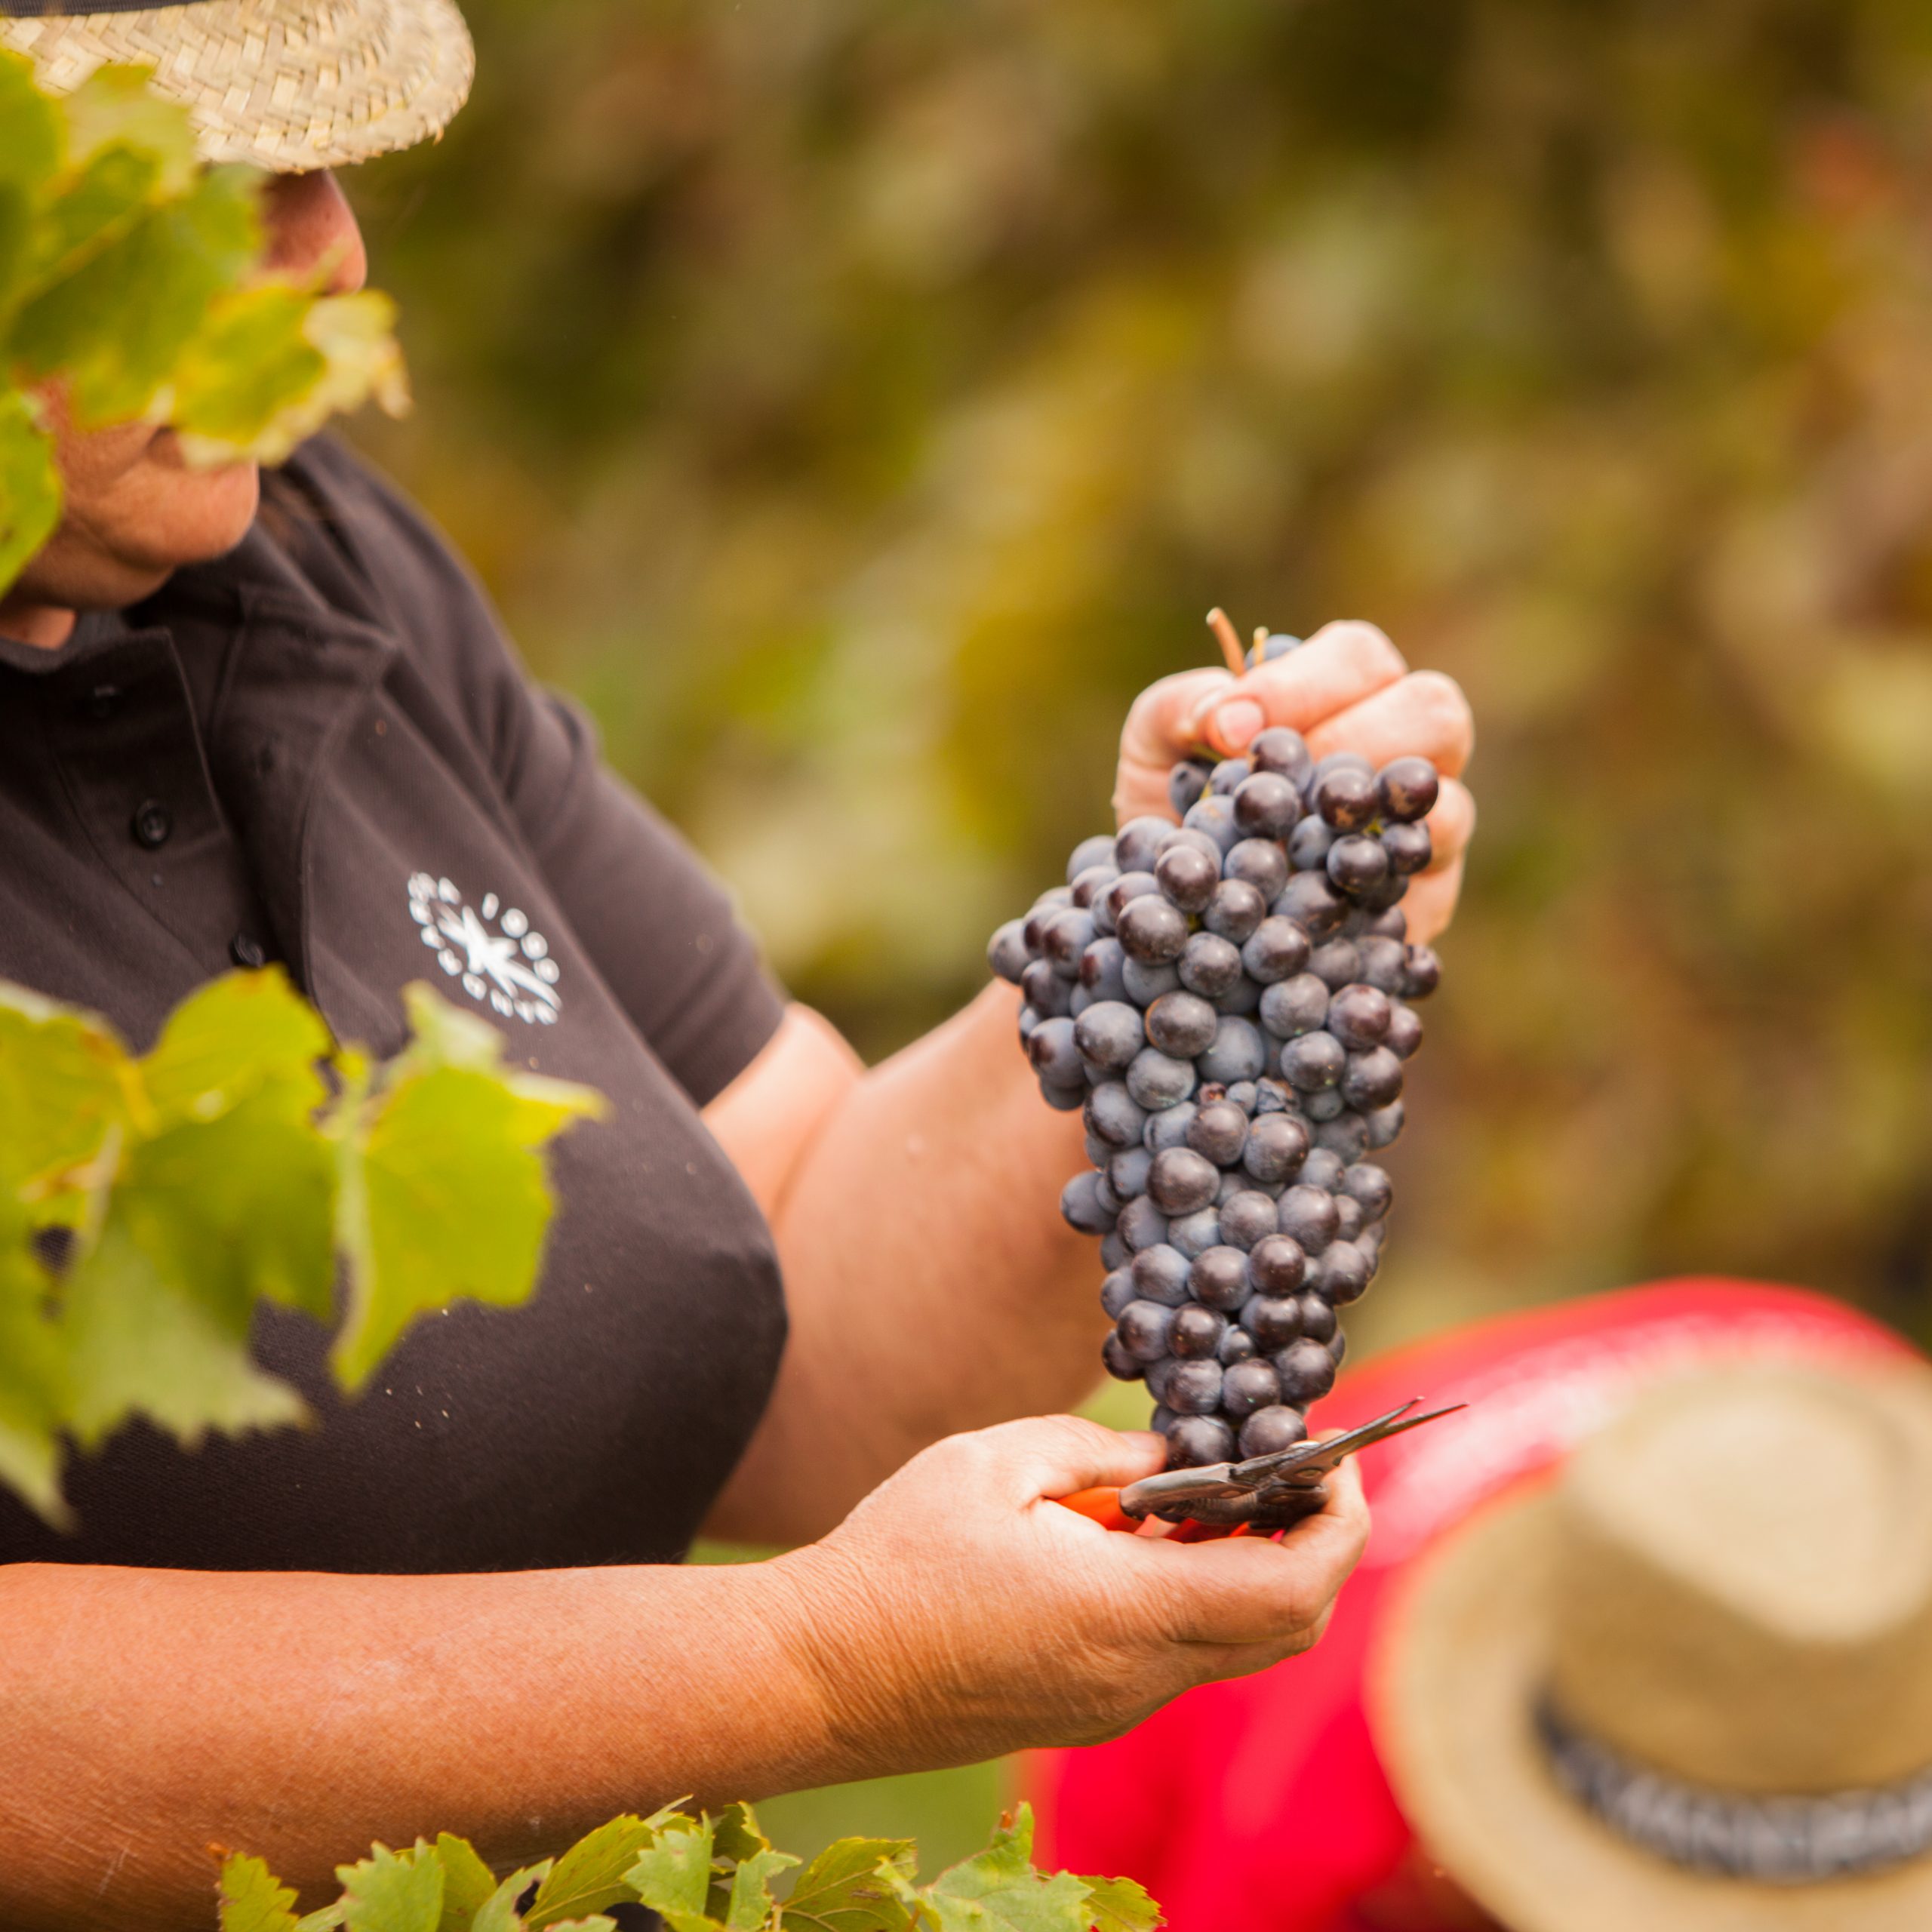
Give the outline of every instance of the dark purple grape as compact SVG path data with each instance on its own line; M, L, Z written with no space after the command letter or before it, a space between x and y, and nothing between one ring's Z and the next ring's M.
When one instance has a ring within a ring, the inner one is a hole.
M1024 937L1024 921L1009 920L998 928L989 943L987 954L988 964L998 977L1017 986L1029 958Z
M1317 1146L1334 1152L1346 1162L1352 1163L1369 1150L1369 1136L1364 1116L1346 1109L1332 1119L1318 1124L1315 1130Z
M1181 986L1211 1001L1227 993L1241 982L1242 955L1231 942L1214 933L1203 931L1191 934L1177 966Z
M1389 871L1396 876L1407 878L1426 870L1432 859L1432 840L1426 825L1391 824L1384 826L1379 840L1387 858Z
M1350 1056L1339 1088L1346 1103L1364 1114L1384 1106L1400 1097L1403 1084L1402 1063L1385 1047L1377 1047Z
M1324 1023L1327 1030L1350 1051L1361 1052L1380 1044L1386 1038L1393 1008L1389 997L1379 989L1355 981L1338 989L1331 998Z
M1189 1060L1167 1056L1150 1045L1137 1055L1126 1072L1126 1084L1134 1100L1149 1109L1162 1109L1187 1099L1196 1082L1195 1069Z
M1168 1352L1168 1338L1174 1314L1172 1306L1137 1300L1129 1303L1117 1321L1116 1333L1127 1352L1137 1361L1148 1364L1161 1359Z
M1071 887L1075 908L1092 911L1095 902L1120 876L1117 868L1109 863L1088 868L1076 877Z
M1346 1357L1348 1344L1346 1334L1339 1329L1327 1345L1332 1360L1338 1370Z
M1309 1274L1309 1288L1333 1306L1345 1306L1359 1298L1368 1285L1371 1272L1367 1257L1351 1242L1337 1239L1315 1260Z
M1066 882L1071 886L1081 874L1095 866L1113 863L1115 839L1106 835L1097 835L1083 840L1076 846L1069 857L1066 870Z
M1189 1269L1189 1291L1204 1307L1224 1313L1238 1310L1248 1298L1247 1257L1238 1248L1225 1245L1211 1246L1195 1257Z
M1232 801L1236 826L1245 838L1280 841L1294 828L1302 813L1298 788L1291 779L1276 772L1257 771L1236 790Z
M1340 835L1319 817L1309 816L1296 825L1286 844L1286 855L1295 873L1325 872L1327 855Z
M1180 989L1180 983L1177 966L1172 963L1150 965L1128 957L1124 962L1121 971L1122 985L1131 1001L1144 1008L1165 994Z
M1410 881L1406 877L1391 872L1377 884L1358 889L1351 897L1355 908L1379 917L1384 912L1394 909L1407 893Z
M1030 958L1038 958L1044 949L1044 931L1047 924L1060 912L1072 906L1071 888L1063 887L1052 888L1039 897L1023 921L1022 932Z
M1086 1008L1077 1020L1072 1021L1077 1051L1084 1063L1106 1072L1123 1072L1146 1044L1146 1031L1140 1014L1130 1003L1098 1000Z
M1177 908L1186 913L1199 913L1207 905L1220 879L1220 865L1194 844L1178 842L1168 845L1155 861L1155 875L1165 897Z
M1145 1366L1129 1352L1117 1331L1107 1335L1101 1351L1103 1363L1108 1374L1118 1380L1132 1381L1143 1378Z
M1360 1203L1346 1195L1334 1195L1338 1216L1337 1241L1343 1243L1352 1241L1361 1234L1365 1224L1364 1217Z
M1340 1177L1340 1191L1359 1204L1367 1221L1377 1221L1386 1217L1392 1203L1392 1183L1386 1171L1379 1165L1362 1161L1347 1168Z
M1116 1320L1128 1303L1136 1298L1131 1271L1124 1268L1109 1272L1103 1282L1100 1294L1101 1306L1110 1319Z
M1223 1241L1229 1245L1245 1251L1277 1229L1276 1203L1271 1196L1247 1186L1232 1195L1220 1207L1220 1221Z
M1110 1272L1128 1265L1131 1261L1133 1252L1117 1226L1115 1230L1103 1237L1099 1251L1099 1257L1102 1266Z
M1257 1411L1242 1423L1238 1439L1239 1454L1244 1459L1273 1454L1296 1446L1306 1438L1307 1431L1305 1418L1294 1409L1278 1402Z
M1225 1017L1248 1019L1258 1011L1262 987L1243 975L1238 978L1232 988L1212 1001L1217 1013Z
M1108 1187L1122 1205L1148 1193L1148 1178L1155 1157L1142 1146L1137 1145L1119 1150L1110 1157L1105 1170Z
M1223 850L1215 838L1206 831L1183 824L1171 827L1163 838L1155 860L1169 850L1183 846L1200 853L1220 866Z
M1332 939L1312 949L1308 970L1333 990L1361 978L1358 949L1355 943L1342 939Z
M1150 1199L1143 1195L1129 1201L1120 1216L1116 1229L1131 1254L1166 1243L1168 1223Z
M1023 971L1020 984L1026 1001L1044 1020L1066 1016L1072 990L1069 983L1060 977L1051 961L1043 958L1032 960Z
M1347 1109L1340 1093L1332 1088L1301 1094L1299 1098L1302 1112L1310 1121L1318 1124L1331 1121Z
M1201 1105L1188 1131L1188 1146L1220 1168L1232 1167L1239 1160L1249 1132L1247 1117L1239 1106L1225 1100Z
M1299 1243L1290 1236L1278 1233L1266 1236L1257 1243L1247 1259L1247 1275L1257 1294L1274 1297L1294 1296L1301 1287L1307 1270L1306 1259Z
M1384 1044L1403 1061L1411 1058L1422 1043L1423 1029L1420 1018L1407 1005L1397 1003L1392 1008L1389 1029Z
M1253 980L1264 986L1285 980L1303 971L1312 947L1306 932L1292 921L1278 915L1266 917L1240 949L1239 961Z
M1147 1113L1133 1099L1121 1081L1106 1081L1093 1088L1084 1103L1084 1123L1090 1134L1113 1149L1137 1144L1146 1125Z
M1276 1220L1280 1231L1294 1239L1311 1258L1321 1252L1334 1238L1338 1220L1332 1196L1324 1190L1300 1184L1286 1190L1276 1208Z
M1339 1158L1326 1151L1317 1148L1307 1156L1298 1179L1302 1183L1318 1187L1331 1192L1336 1190L1346 1165Z
M1080 985L1097 1001L1124 1001L1126 995L1123 971L1126 955L1116 938L1101 936L1090 944L1081 957L1079 979Z
M1190 1265L1186 1257L1164 1242L1143 1248L1136 1253L1128 1269L1139 1300L1177 1309L1188 1300L1187 1283Z
M1272 1361L1285 1402L1302 1408L1330 1392L1335 1380L1335 1364L1325 1345L1305 1337L1288 1345L1273 1356Z
M1017 1031L1023 1046L1030 1040L1031 1035L1044 1017L1029 1003L1023 1002L1017 1019Z
M1288 875L1288 863L1280 844L1269 840L1248 837L1238 842L1227 854L1223 870L1226 878L1241 880L1255 887L1264 902L1263 911L1284 887Z
M1147 1117L1142 1140L1149 1152L1156 1154L1168 1148L1186 1146L1187 1134L1198 1109L1192 1101L1182 1101L1174 1106L1152 1112Z
M1253 1359L1257 1352L1253 1339L1238 1324L1229 1323L1224 1332L1216 1356L1225 1368Z
M1077 1020L1083 1011L1094 1002L1093 995L1076 980L1072 983L1069 995L1068 1016Z
M1169 1468L1204 1468L1229 1460L1234 1453L1235 1435L1226 1423L1211 1415L1178 1416L1167 1434Z
M1247 754L1257 772L1269 772L1284 775L1297 784L1312 770L1312 758L1301 734L1287 727L1272 727L1263 730L1250 743Z
M1224 878L1217 888L1202 916L1207 929L1239 947L1257 929L1268 912L1268 903L1254 886L1243 879Z
M1264 1069L1265 1052L1260 1029L1244 1017L1220 1016L1211 1044L1198 1054L1197 1069L1202 1079L1226 1084L1257 1078Z
M1183 761L1172 768L1169 774L1168 788L1169 801L1177 817L1184 815L1207 790L1211 768L1194 761Z
M1209 790L1214 795L1232 797L1250 776L1254 768L1245 757L1232 757L1219 761L1214 767L1210 774Z
M1104 1169L1116 1149L1094 1135L1090 1128L1084 1134L1083 1143L1086 1157L1090 1165L1097 1169ZM1083 1100L1083 1108L1088 1104Z
M1360 934L1388 937L1400 942L1407 939L1407 916L1399 906L1391 906L1372 913L1363 909L1354 915L1361 920ZM1359 936L1355 933L1350 933L1351 937Z
M1364 1122L1368 1147L1379 1150L1393 1143L1399 1136L1404 1124L1404 1102L1398 1100L1367 1117Z
M1254 1339L1260 1353L1271 1354L1298 1337L1301 1332L1298 1298L1292 1295L1279 1297L1256 1294L1244 1303L1239 1313L1239 1324Z
M1407 948L1401 992L1404 998L1411 1001L1425 998L1435 990L1439 983L1441 970L1439 960L1432 949L1423 945Z
M1211 791L1183 815L1183 826L1204 832L1215 841L1220 852L1225 854L1240 837L1229 798Z
M1348 910L1346 902L1334 890L1324 872L1301 872L1291 878L1272 905L1273 913L1293 919L1317 943L1335 932Z
M1197 1303L1189 1303L1177 1309L1169 1341L1170 1351L1177 1358L1189 1359L1218 1358L1218 1349L1227 1325L1225 1316Z
M1171 820L1148 814L1132 819L1120 829L1113 841L1112 858L1123 875L1151 871L1161 839L1171 828Z
M1267 1077L1256 1083L1251 1112L1256 1115L1296 1111L1296 1103L1293 1090L1277 1077Z
M1115 1214L1103 1208L1095 1194L1100 1177L1090 1171L1075 1176L1063 1188L1060 1198L1060 1211L1067 1223L1080 1232L1097 1235L1105 1234L1114 1225Z
M1140 898L1159 894L1159 884L1151 869L1123 872L1100 895L1090 909L1095 913L1097 929L1107 934L1117 933L1119 916L1127 905Z
M1361 981L1392 997L1400 993L1404 975L1404 949L1399 942L1371 934L1355 943Z
M1254 1121L1241 1158L1243 1168L1256 1180L1265 1184L1285 1182L1300 1166L1311 1143L1308 1131L1298 1116L1283 1111L1261 1116Z
M1217 1192L1217 1206L1224 1205L1237 1195L1248 1192L1267 1192L1241 1170L1235 1169L1223 1172Z
M1303 1335L1326 1344L1337 1331L1337 1318L1332 1305L1311 1290L1299 1297Z
M1389 877L1390 869L1388 855L1377 838L1352 833L1337 838L1327 851L1324 863L1329 878L1339 889L1352 894L1370 891Z
M1383 816L1395 823L1405 823L1421 820L1433 808L1439 793L1439 780L1435 768L1426 758L1413 755L1398 758L1383 767L1376 780L1380 808Z
M1148 1193L1170 1218L1197 1212L1214 1201L1220 1175L1213 1163L1188 1147L1168 1149L1153 1157L1148 1183Z
M1164 964L1177 959L1185 945L1189 929L1185 915L1161 897L1147 896L1134 900L1121 912L1116 923L1117 934L1128 958L1148 964Z
M1211 1357L1179 1361L1168 1377L1165 1396L1167 1404L1182 1417L1211 1416L1220 1408L1223 1373L1218 1362Z
M1161 1051L1179 1059L1191 1059L1204 1051L1214 1041L1220 1021L1211 1004L1198 995L1183 990L1165 995L1148 1008L1145 1017L1145 1029L1148 1040Z
M1218 1209L1212 1205L1192 1214L1179 1217L1170 1222L1169 1243L1191 1260L1220 1242Z
M1174 1371L1178 1365L1170 1355L1147 1365L1145 1377L1149 1393L1153 1395L1158 1407L1157 1413L1171 1417L1172 1412L1167 1407L1167 1394ZM1168 1425L1162 1424L1161 1429L1164 1433Z
M1224 1369L1221 1393L1221 1407L1223 1415L1238 1423L1279 1401L1279 1382L1270 1364L1260 1359L1245 1359Z
M1340 832L1355 832L1368 825L1377 814L1379 801L1375 781L1364 772L1351 765L1340 765L1318 777L1312 789L1310 802L1324 821Z
M1291 1040L1318 1030L1324 1023L1329 997L1327 985L1312 974L1303 973L1264 989L1259 1010L1262 1026L1280 1039Z
M1041 1097L1053 1110L1070 1113L1079 1112L1084 1106L1086 1090L1084 1084L1066 1084L1042 1079L1040 1084Z
M1336 1086L1347 1066L1347 1055L1340 1044L1324 1031L1304 1034L1285 1043L1281 1052L1283 1076L1295 1089L1309 1093Z
M1045 1019L1034 1030L1026 1044L1029 1057L1033 1069L1042 1081L1064 1087L1084 1078L1075 1038L1076 1023L1068 1017Z

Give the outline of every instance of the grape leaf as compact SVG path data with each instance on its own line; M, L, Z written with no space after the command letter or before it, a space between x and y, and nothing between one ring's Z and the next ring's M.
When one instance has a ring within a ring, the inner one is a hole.
M191 117L186 108L153 92L145 69L130 66L100 66L61 102L66 127L66 163L70 168L82 168L104 151L117 146L151 159L157 169L157 184L162 193L177 194L190 185L199 165Z
M915 1871L914 1848L911 1841L853 1838L840 1840L817 1855L801 1873L781 1911L784 1932L905 1932L914 1922L887 1872L909 1889Z
M349 1932L437 1932L445 1884L444 1866L435 1848L420 1839L411 1849L398 1855L379 1843L373 1846L369 1858L337 1869L337 1875L343 1887L342 1922Z
M533 1884L540 1884L552 1870L552 1861L545 1860L538 1864L519 1869L505 1878L477 1912L470 1932L522 1932L527 1921L516 1912L516 1903Z
M298 1922L293 1910L297 1895L274 1877L262 1859L232 1853L223 1861L219 1884L220 1932L294 1932Z
M767 1847L738 1861L732 1873L731 1889L723 1918L729 1932L759 1932L771 1922L775 1903L770 1889L771 1881L779 1873L801 1863L796 1857Z
M705 1909L709 1916L734 1932L758 1932L771 1922L775 1903L769 1892L771 1878L801 1862L792 1856L774 1851L749 1805L739 1801L713 1819L712 1874Z
M676 1813L669 1809L647 1819L624 1814L583 1837L557 1859L546 1877L526 1918L532 1932L539 1932L571 1918L596 1913L609 1904L629 1900L632 1895L626 1875L639 1853L652 1842L661 1826Z
M713 1832L709 1820L681 1815L667 1819L632 1863L626 1875L626 1881L640 1902L660 1913L677 1932L678 1919L700 1924L714 1924L703 1915L711 1876Z
M131 1235L124 1215L112 1208L97 1244L75 1264L67 1281L63 1326L74 1392L69 1420L73 1436L85 1447L93 1447L131 1414L142 1413L189 1444L198 1441L211 1428L231 1432L300 1423L306 1412L294 1390L260 1372L249 1357L245 1333L168 1280Z
M1167 1922L1158 1905L1138 1884L1128 1878L1082 1876L1078 1881L1088 1888L1089 1896L1084 1909L1091 1917L1094 1932L1152 1932Z
M208 983L174 1010L140 1067L147 1096L159 1121L212 1121L246 1098L272 1097L275 1118L305 1123L328 1096L318 1068L332 1047L327 1028L278 967L259 972L232 974Z
M97 155L42 209L32 226L30 249L25 259L20 294L29 297L78 272L84 264L126 235L151 207L162 174L159 158L118 146Z
M109 1132L125 1118L133 1074L125 1048L105 1025L86 1015L60 1008L23 989L0 982L0 1192L14 1195L54 1182L100 1152Z
M52 534L59 517L62 496L51 441L40 429L26 399L17 392L0 391L0 591L10 584ZM0 228L4 228L5 207L0 203Z
M1089 1932L1092 1921L1086 1909L1089 1890L1082 1881L1065 1872L1049 1876L1036 1871L1031 1862L1033 1823L1030 1807L1023 1804L1012 1823L1001 1824L986 1850L951 1868L930 1887L916 1891L901 1878L894 1885L903 1901L915 1910L915 1922L931 1925L938 1932Z
M498 1881L494 1872L466 1839L445 1832L438 1835L434 1848L445 1872L444 1895L438 1932L471 1932L475 1915L497 1890Z
M69 1519L60 1491L58 1428L72 1397L66 1360L60 1337L44 1306L48 1283L28 1250L25 1221L10 1220L4 1203L0 1203L0 1476L54 1527L66 1527Z
M26 57L8 51L0 52L0 128L5 128L6 137L0 144L0 185L32 191L53 176L60 165L63 146L61 111L36 88L33 64Z

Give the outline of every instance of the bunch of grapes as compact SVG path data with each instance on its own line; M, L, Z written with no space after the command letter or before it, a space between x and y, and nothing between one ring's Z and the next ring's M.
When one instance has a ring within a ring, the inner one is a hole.
M1173 1468L1194 1466L1286 1448L1305 1438L1306 1409L1331 1386L1346 1345L1337 1312L1361 1295L1377 1272L1392 1194L1389 1175L1371 1157L1401 1131L1404 1067L1423 1037L1412 1004L1435 989L1440 968L1429 948L1407 944L1401 901L1410 878L1428 866L1438 774L1426 758L1401 757L1380 769L1346 752L1315 761L1297 732L1276 727L1259 734L1245 758L1176 765L1168 788L1180 823L1146 816L1075 849L1067 880L993 935L989 963L1024 992L1020 1033L1049 1104L1084 1112L1090 1167L1066 1186L1061 1210L1074 1228L1102 1236L1103 1304L1115 1324L1103 1352L1110 1374L1148 1383Z

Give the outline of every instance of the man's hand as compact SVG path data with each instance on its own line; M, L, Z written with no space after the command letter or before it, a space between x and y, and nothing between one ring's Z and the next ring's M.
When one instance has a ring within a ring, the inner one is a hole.
M1437 672L1412 672L1385 633L1369 623L1345 620L1326 626L1300 648L1237 678L1225 668L1181 672L1153 685L1136 700L1124 729L1114 801L1118 823L1146 813L1171 817L1166 779L1174 762L1197 751L1220 757L1240 755L1261 729L1280 724L1300 731L1318 758L1340 749L1358 752L1378 766L1400 755L1427 756L1444 776L1441 796L1426 821L1433 840L1433 863L1413 881L1404 904L1412 940L1426 943L1448 924L1460 887L1465 850L1475 826L1475 803L1460 778L1473 748L1473 722L1468 704L1456 682Z

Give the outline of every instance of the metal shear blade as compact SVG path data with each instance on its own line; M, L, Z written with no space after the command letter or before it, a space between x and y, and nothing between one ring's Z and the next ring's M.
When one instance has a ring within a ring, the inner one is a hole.
M1158 1508L1197 1500L1241 1497L1266 1489L1311 1489L1354 1452L1463 1408L1462 1403L1414 1415L1418 1401L1413 1400L1365 1424L1321 1441L1309 1441L1239 1462L1168 1472L1132 1483L1120 1492L1119 1507L1131 1515L1143 1515Z

